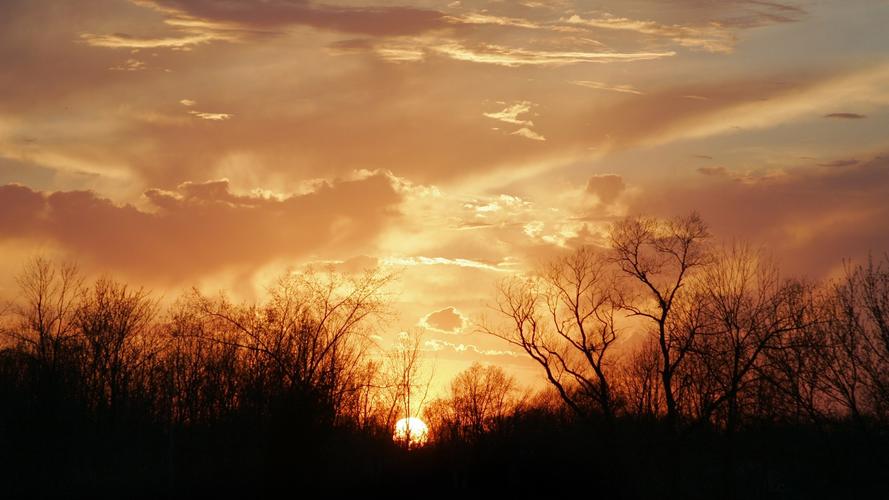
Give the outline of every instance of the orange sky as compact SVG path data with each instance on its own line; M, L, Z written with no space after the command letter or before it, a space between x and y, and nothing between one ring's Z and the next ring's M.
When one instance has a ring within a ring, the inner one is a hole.
M402 329L424 328L428 350L439 356L441 380L475 360L533 369L499 341L472 332L499 278L530 269L542 259L581 244L598 244L613 218L634 213L669 215L698 209L720 238L748 238L774 252L787 272L823 277L841 268L843 259L889 250L889 39L885 34L889 5L885 0L747 0L459 1L157 0L3 0L0 11L0 293L9 294L22 259L36 252L75 257L88 272L107 272L170 297L192 285L252 299L285 267L331 262L346 271L377 265L401 271L395 303L398 315L383 333L383 345Z

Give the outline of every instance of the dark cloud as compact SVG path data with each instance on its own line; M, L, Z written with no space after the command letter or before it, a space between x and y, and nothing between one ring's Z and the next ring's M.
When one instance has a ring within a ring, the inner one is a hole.
M832 113L823 116L826 118L847 119L861 119L866 118L866 115L856 113L842 112Z
M118 205L89 191L62 191L47 193L16 185L0 186L0 240L28 238L58 243L78 259L101 264L103 268L169 282L195 277L204 273L241 265L259 266L275 258L295 258L323 250L328 255L351 254L354 246L366 243L376 237L388 220L396 214L395 210L401 198L385 175L375 175L361 180L326 183L311 193L286 197L282 199L232 194L226 181L184 184L176 191L149 190L144 194L157 211L147 212L130 205Z
M588 181L586 189L587 193L597 196L601 203L605 205L613 204L620 195L625 190L626 186L622 177L615 174L602 174L592 176Z
M710 176L727 176L728 172L727 168L723 166L708 166L704 167L698 167L697 172L703 175Z
M413 35L445 26L446 22L443 14L433 10L409 7L393 6L348 7L314 3L304 0L273 0L258 2L247 0L144 0L143 4L152 5L160 10L176 15L183 15L211 21L229 23L261 29L284 27L290 25L299 25L354 34L381 36Z
M621 0L619 7L640 16L656 18L663 22L674 23L696 23L717 22L723 27L743 29L775 24L780 24L799 21L807 15L807 11L794 2L749 0L671 0L666 9L663 0Z
M447 307L447 308L427 314L421 321L421 326L445 333L456 334L462 332L465 327L466 321L465 317L458 312L454 307Z
M818 166L827 167L846 167L856 165L860 162L855 159L838 159L833 161L818 163Z
M767 244L780 260L788 273L819 276L842 265L843 258L862 259L870 252L880 254L889 250L889 168L889 157L877 157L870 161L840 169L814 166L790 169L780 174L739 180L731 177L710 177L708 181L670 187L659 187L637 200L633 209L637 212L676 216L697 209L709 223L718 237L750 239L759 244Z

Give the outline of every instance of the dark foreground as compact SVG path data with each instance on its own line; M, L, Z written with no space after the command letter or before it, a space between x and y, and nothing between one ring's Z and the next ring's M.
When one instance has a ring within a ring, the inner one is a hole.
M665 431L660 423L620 420L614 424L570 422L554 415L526 415L473 442L437 443L409 451L395 445L381 432L323 429L287 410L263 420L232 420L211 426L170 428L133 421L98 422L65 407L46 414L35 408L14 408L6 404L0 429L0 464L3 498L92 496L128 498L231 497L297 497L316 494L351 493L412 496L450 492L529 492L552 493L576 489L601 498L889 498L889 435L885 430L849 423L783 427L779 425L751 426L731 437L704 429L686 429L677 433Z

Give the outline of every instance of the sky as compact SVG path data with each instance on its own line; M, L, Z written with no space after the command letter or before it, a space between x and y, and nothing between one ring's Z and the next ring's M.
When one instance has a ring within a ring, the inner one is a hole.
M440 381L475 361L498 364L527 379L539 375L529 361L498 340L478 333L473 325L491 312L496 282L581 245L604 245L609 223L627 215L674 216L698 210L718 239L750 241L771 251L787 274L820 279L838 274L845 262L889 249L889 0L628 0L576 1L424 0L410 3L379 0L2 0L0 6L0 296L14 293L14 276L28 257L37 253L75 259L87 273L108 273L171 298L194 285L208 292L224 289L241 300L259 300L273 278L287 268L331 265L348 274L374 265L398 273L392 317L381 336L384 346L406 329L424 333L424 348L438 360Z

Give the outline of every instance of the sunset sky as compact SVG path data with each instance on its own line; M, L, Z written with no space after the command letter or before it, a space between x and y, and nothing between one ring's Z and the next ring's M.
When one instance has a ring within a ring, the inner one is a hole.
M495 281L580 244L602 244L610 221L628 214L675 215L698 209L717 237L748 239L774 253L786 273L822 278L839 272L845 259L889 251L889 0L654 0L550 1L182 0L1 0L0 15L0 296L14 293L14 275L28 256L39 253L76 259L87 273L108 273L171 298L194 284L207 292L223 289L244 300L261 298L264 287L285 268L332 263L345 273L377 265L400 272L393 307L398 314L386 328L383 344L405 329L424 328L426 350L437 353L447 374L478 360L531 371L531 364L498 340L473 332L473 325L493 302Z

